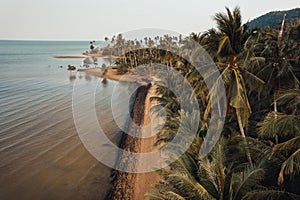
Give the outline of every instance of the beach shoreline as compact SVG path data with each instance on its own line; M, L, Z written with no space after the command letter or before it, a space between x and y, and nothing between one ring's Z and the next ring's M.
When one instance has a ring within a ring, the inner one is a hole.
M96 58L113 59L124 58L124 56L122 55L118 56L112 55L103 55L101 51L97 53L93 53L87 52L82 53L82 55L64 55L54 56L54 58L62 59L79 58L86 58L91 57Z
M139 85L146 85L151 82L150 78L145 77L135 74L128 73L124 74L121 74L117 72L117 68L112 66L108 67L107 71L104 75L103 72L104 71L100 68L92 68L82 69L78 69L79 72L84 72L84 73L98 77L104 78L117 81L123 82L136 83Z
M151 124L151 116L150 109L155 103L149 100L153 96L155 96L155 87L142 76L131 74L118 74L114 67L109 67L109 68L104 76L100 68L95 68L79 70L88 74L99 77L106 78L112 80L135 83L140 85L136 92L134 102L131 111L131 117L134 124L128 124L127 131L129 134L123 133L123 135L119 146L126 151L138 153L144 153L153 151L155 148L156 137L154 136L147 138L133 137L132 135L142 136L143 135L149 135L149 131L153 131L151 128L143 131L139 128L137 130L136 125L142 127ZM108 196L109 199L118 200L118 199L127 200L138 200L145 199L145 194L150 191L152 185L160 180L159 176L157 172L139 173L130 173L113 170L112 173L112 188ZM143 165L139 161L132 157L128 158L123 155L119 155L116 165L124 169L138 170Z

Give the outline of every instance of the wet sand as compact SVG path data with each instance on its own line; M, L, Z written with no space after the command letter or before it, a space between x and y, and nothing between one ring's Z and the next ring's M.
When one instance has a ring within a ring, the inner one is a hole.
M64 59L77 58L86 58L90 56L80 55L78 56L54 56L54 58Z
M54 58L64 59L77 58L86 58L90 57L99 58L111 59L126 58L123 56L118 56L106 55L102 55L101 51L100 53L96 54L88 53L83 53L83 55L66 55L54 56Z
M147 78L137 75L128 73L124 74L119 74L115 68L113 67L109 67L107 72L104 76L102 70L99 68L80 69L77 71L81 71L94 76L105 78L118 81L127 82L136 83L140 85L147 85L150 80L145 81Z

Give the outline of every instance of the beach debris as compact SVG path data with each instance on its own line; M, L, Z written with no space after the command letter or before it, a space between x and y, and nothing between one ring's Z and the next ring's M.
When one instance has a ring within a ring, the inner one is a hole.
M77 76L76 78L76 75L70 74L69 78L70 82L74 82L72 81L76 80Z
M106 78L105 78L101 81L103 84L107 84L107 82L108 82Z
M68 65L67 71L68 70L73 70L71 71L76 70L76 67L72 65Z

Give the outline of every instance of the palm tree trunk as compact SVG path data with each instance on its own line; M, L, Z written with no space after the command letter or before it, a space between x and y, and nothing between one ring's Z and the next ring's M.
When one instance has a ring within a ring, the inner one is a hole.
M241 135L243 138L245 145L245 149L247 158L251 166L252 168L253 166L253 165L249 149L245 134L244 129L242 123L241 115L239 110L237 109L236 108L236 113L238 122Z
M220 100L218 100L218 103L217 101L219 115L221 118L222 114L220 102Z
M274 111L275 119L277 119L277 111L278 113L277 104L277 99L276 101L277 95L277 91L276 89L274 96ZM278 144L278 136L276 133L275 138L275 143Z

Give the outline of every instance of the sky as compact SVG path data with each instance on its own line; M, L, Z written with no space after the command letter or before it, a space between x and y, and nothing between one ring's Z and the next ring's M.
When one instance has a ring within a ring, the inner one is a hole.
M300 7L300 0L210 0L206 1L200 0L99 0L0 0L0 40L5 40L9 39L14 40L104 40L105 35L110 37L119 33L126 32L137 29L150 28L156 28L170 30L185 35L192 32L202 32L215 26L213 19L214 13L225 11L225 6L232 8L239 5L243 18L243 23L268 12L278 10L285 10Z

